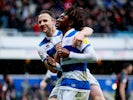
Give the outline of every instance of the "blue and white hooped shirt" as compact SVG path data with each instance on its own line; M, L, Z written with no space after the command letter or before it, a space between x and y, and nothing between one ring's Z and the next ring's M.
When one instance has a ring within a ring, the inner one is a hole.
M88 81L87 80L87 75L86 71L87 67L87 63L85 62L80 62L79 64L79 60L77 63L73 63L71 59L69 58L64 58L66 59L62 59L62 64L63 74L61 83L61 87L70 89L79 90L77 91L82 90L90 90L90 85ZM86 41L88 41L88 39L87 39L84 41L83 42L81 46L77 47L73 47L72 44L73 46L73 41L76 34L78 34L78 31L74 29L72 29L68 31L64 36L62 40L62 47L68 49L70 51L77 53L83 53L85 49L89 46L90 46L90 43Z
M56 51L55 47L57 43L58 44L60 41L61 43L62 36L62 32L58 30L56 30L56 31L52 37L48 37L46 36L40 43L37 49L38 49L38 54L39 54L42 61L44 60L42 56L41 58L40 51L42 54L42 51L44 56L44 54L48 55L47 54L52 57L53 57Z

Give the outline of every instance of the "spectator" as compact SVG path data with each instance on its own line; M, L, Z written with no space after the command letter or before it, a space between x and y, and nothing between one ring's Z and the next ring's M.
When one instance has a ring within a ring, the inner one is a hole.
M73 5L75 4L78 6L83 7L86 11L87 16L90 16L87 21L86 23L93 28L94 28L94 32L101 33L105 32L106 33L116 33L119 31L133 31L133 13L132 0L107 0L56 0L58 1L52 0L29 0L31 1L25 0L20 0L22 1L14 0L1 0L0 3L0 27L3 28L15 28L19 31L29 31L31 32L36 31L34 32L39 31L36 25L37 24L32 23L34 19L34 18L42 9L49 10L51 10L55 15L57 19L58 17L64 9L68 9L69 8ZM92 25L89 24L93 23L92 24ZM103 28L103 30L100 29Z
M131 74L133 70L133 65L130 63L126 63L123 65L123 69L122 70L118 75L116 80L117 86L115 98L115 100L128 100L128 95L127 91L128 87L128 74Z
M3 100L3 96L2 89L2 84L0 82L0 100Z
M4 100L11 100L9 99L13 100L16 100L16 93L13 81L12 80L9 76L10 75L4 74L3 77L4 83L3 84L2 91L3 89L4 98L3 96Z
M28 79L25 79L22 83L21 85L23 93L23 94L27 94L30 89L30 84L28 83Z

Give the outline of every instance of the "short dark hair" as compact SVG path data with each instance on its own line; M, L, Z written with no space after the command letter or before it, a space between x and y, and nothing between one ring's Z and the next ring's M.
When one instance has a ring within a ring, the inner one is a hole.
M132 65L132 64L128 62L123 64L123 68L127 68L128 66Z
M48 14L53 18L56 19L55 15L53 15L55 14L48 10L43 10L41 11L40 12L38 16L41 14L47 13Z
M85 13L84 15L85 11L84 13L83 8L79 7L72 7L68 9L64 12L66 16L67 15L69 16L67 17L75 23L71 26L77 30L81 30L84 26L84 19Z

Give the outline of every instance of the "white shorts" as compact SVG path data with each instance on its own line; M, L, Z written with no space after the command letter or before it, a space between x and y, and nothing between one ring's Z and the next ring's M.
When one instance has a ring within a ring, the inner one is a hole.
M73 91L64 89L60 89L58 95L57 96L57 100L88 100L89 99L89 95L90 91L83 92L79 91L81 92L77 91Z
M59 90L59 89L60 88L55 86L51 92L49 96L49 98L53 98L54 96L56 98Z
M61 83L62 78L59 78L57 81L56 85L55 86L50 94L49 98L56 97L57 97L57 95L59 91L60 85L60 81ZM100 87L99 83L98 82L95 78L90 72L88 68L87 71L87 76L88 80L91 85L96 85Z
M98 82L94 76L90 73L89 69L87 69L87 76L88 80L91 85L95 85L100 86Z

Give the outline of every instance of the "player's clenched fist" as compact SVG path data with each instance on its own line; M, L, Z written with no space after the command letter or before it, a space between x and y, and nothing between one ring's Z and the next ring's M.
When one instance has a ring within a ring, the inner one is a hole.
M70 51L65 48L61 48L57 50L58 55L63 58L67 58L69 56L70 52Z
M56 66L56 62L55 61L52 57L48 56L46 57L47 63L48 65L52 67Z

